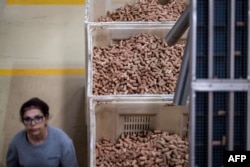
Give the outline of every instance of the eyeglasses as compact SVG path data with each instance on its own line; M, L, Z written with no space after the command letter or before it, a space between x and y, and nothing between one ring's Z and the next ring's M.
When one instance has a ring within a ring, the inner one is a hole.
M30 117L25 117L22 119L24 124L26 125L30 125L32 122L33 120L35 124L38 124L42 122L44 117L45 116L38 116L38 115L32 118Z

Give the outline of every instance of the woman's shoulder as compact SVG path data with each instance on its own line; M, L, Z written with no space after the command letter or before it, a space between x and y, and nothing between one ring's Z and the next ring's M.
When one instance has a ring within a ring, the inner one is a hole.
M48 126L49 131L53 132L54 133L65 133L62 129L52 126Z
M11 143L19 143L23 141L24 138L25 140L26 136L26 131L23 129L21 130L14 135L11 141Z
M61 129L56 127L50 126L48 126L48 128L50 135L53 139L56 139L66 141L64 140L69 141L71 141L71 138L65 133L67 132L65 132Z

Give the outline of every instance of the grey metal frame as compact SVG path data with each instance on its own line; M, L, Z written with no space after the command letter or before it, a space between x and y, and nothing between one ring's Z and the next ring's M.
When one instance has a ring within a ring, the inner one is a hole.
M190 3L191 7L190 20L189 19L190 30L189 30L191 37L191 46L190 53L191 57L190 62L190 70L189 70L191 73L191 84L196 80L196 69L195 65L196 59L196 42L197 22L197 2L196 0L192 0ZM190 144L189 149L189 165L190 167L194 167L195 165L195 122L195 99L196 95L195 94L195 90L193 89L193 85L191 85L190 103L190 115L189 132L190 130L189 141Z
M191 76L189 70L189 66L190 52L191 36L189 32L188 31L188 35L185 49L182 61L181 67L175 92L173 102L178 105L185 105L187 102L188 97L190 88ZM189 27L189 21L191 10L191 5L188 5L184 12L174 25L166 36L165 39L169 46L176 44L181 37Z
M187 103L188 97L190 93L191 79L190 70L189 65L190 67L190 63L189 61L191 56L190 53L190 49L191 37L189 32L188 35L187 42L186 44L184 53L181 66L180 72L178 77L178 81L177 83L175 92L173 102L178 105L184 105Z
M230 24L230 62L230 79L213 79L213 57L214 40L213 36L214 32L214 9L213 5L215 0L209 0L209 14L208 18L209 22L209 26L208 37L209 35L208 48L209 52L208 53L209 58L208 61L208 69L209 67L208 79L196 79L196 47L197 18L197 0L192 0L190 3L191 10L190 13L190 31L191 40L190 55L191 89L190 98L190 126L189 128L190 134L189 138L190 144L189 152L190 156L189 166L194 167L195 165L195 128L196 120L195 122L196 115L195 110L196 92L208 92L208 106L209 104L208 111L208 161L207 163L208 167L212 167L213 161L212 141L213 139L213 92L225 91L229 92L229 119L228 146L228 150L233 150L234 142L234 92L241 91L248 93L247 102L250 104L250 68L248 68L247 79L234 79L235 52L235 0L231 0L230 17L232 18ZM250 0L248 0L248 51L248 67L250 67ZM250 121L247 121L247 150L250 150ZM247 119L250 120L250 106L248 104L247 113Z
M191 12L191 8L189 4L188 6L177 21L176 22L173 27L166 36L165 39L169 46L171 46L177 43L178 41L188 28L189 26L189 16Z
M214 42L214 11L213 13L214 5L214 0L210 0L209 3L209 10L208 8L209 13L208 20L209 24L208 35L208 78L211 79L213 78L213 60L214 54L213 56L214 45L213 40ZM213 93L211 92L209 92L208 98L209 102L208 109L208 148L208 165L209 167L213 165L212 160L213 154L212 156L213 149L212 151L213 129L213 112L210 111L213 111Z
M248 52L248 67L250 67L250 0L248 0L248 26L247 24L248 28L248 45L247 45L248 50L247 54ZM247 150L250 151L250 121L247 121ZM247 120L250 120L250 106L248 105L248 109L247 107L248 112L247 116ZM250 85L249 83L248 96L248 103L249 105L250 103ZM247 77L248 81L250 81L250 68L248 68L248 72Z
M235 0L231 0L231 6L230 10L231 16L230 33L230 79L233 79L234 77L234 69L235 59L234 55L235 47L234 41L235 43L235 19L231 19L234 18L235 18L235 9L234 11L235 4ZM229 128L230 130L228 136L228 148L231 152L233 150L234 136L234 102L233 104L234 98L234 93L232 92L230 92L230 97L229 116Z

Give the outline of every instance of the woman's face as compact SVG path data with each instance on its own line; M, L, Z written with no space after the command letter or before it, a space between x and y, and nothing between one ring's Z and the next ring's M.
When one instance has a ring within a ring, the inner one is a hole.
M25 127L28 134L32 136L38 136L44 133L44 128L45 130L48 120L48 118L44 116L40 109L35 108L31 108L25 112L23 116L22 121Z

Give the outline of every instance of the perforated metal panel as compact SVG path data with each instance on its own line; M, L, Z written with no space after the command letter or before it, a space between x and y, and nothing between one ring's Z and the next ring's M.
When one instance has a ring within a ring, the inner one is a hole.
M141 115L133 115L129 116L130 115L126 116L122 116L124 117L124 133L127 134L132 134L141 132L145 130L149 130L150 129L150 125L151 117L153 116Z
M194 0L191 4L192 6L191 21L192 47L191 52L192 56L191 61L192 85L190 97L191 97L191 128L194 134L191 134L191 159L190 166L209 167L219 167L223 166L223 152L229 150L242 151L250 149L249 138L249 124L247 120L249 119L250 101L249 66L250 62L249 57L249 29L248 12L250 8L249 1L241 0Z
M207 0L197 0L197 45L196 78L209 78L208 74L209 70L209 58L208 60L209 52L209 38L212 40L213 44L211 52L213 52L212 64L213 68L213 78L218 78L225 79L230 78L230 72L231 68L235 69L234 70L234 78L238 79L247 77L247 5L248 7L247 1L240 0L235 1L235 5L230 3L232 1L222 0L215 0L213 4L214 17L213 24L213 30L209 35L209 4ZM234 40L234 59L233 68L230 64L231 62L230 53L230 40ZM231 5L235 6L235 20L230 19L231 10L230 12ZM230 34L232 21L235 23L234 32L234 38L231 38Z
M233 147L235 151L242 151L246 150L246 138L247 130L246 132L247 122L247 92L237 92L233 93L234 98L233 103L230 99L230 92L212 92L212 97L214 98L209 98L209 92L196 92L196 132L195 136L196 142L195 150L196 164L198 166L207 166L208 162L208 152L209 142L208 138L209 132L209 119L212 119L212 144L211 142L212 150L212 161L213 166L221 166L223 163L223 155L224 151L229 149L228 142L229 135L229 131L233 131ZM234 113L233 120L230 120L229 116L230 108L229 108L231 101L233 104L233 111ZM234 125L233 129L230 129L229 121L233 121ZM212 118L209 118L209 112L212 112Z
M206 166L207 164L207 150L207 146L208 128L208 118L207 120L208 114L208 94L206 93L197 93L196 96L197 96L195 104L196 104L196 117L195 130L196 128L195 135L195 143L196 143L195 148L195 152L196 162L195 160L196 165L201 166Z

